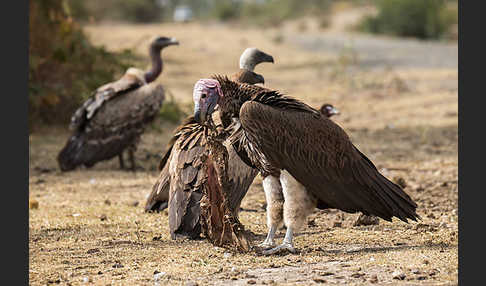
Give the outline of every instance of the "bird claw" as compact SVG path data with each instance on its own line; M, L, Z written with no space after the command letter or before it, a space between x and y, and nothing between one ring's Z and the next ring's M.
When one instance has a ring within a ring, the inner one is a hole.
M276 245L274 241L268 241L266 240L261 243L257 245L258 247L266 250L269 249L274 248Z
M285 242L280 245L271 249L266 250L262 251L262 254L266 255L270 255L278 253L286 250L290 252L291 253L296 253L297 251L293 246L291 243L285 243Z

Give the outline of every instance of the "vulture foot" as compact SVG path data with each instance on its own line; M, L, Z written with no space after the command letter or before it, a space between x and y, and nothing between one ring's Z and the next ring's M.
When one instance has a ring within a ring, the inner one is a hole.
M262 251L262 254L266 255L270 255L279 253L284 251L288 251L291 253L297 253L297 251L294 247L293 244L285 241L282 244L274 248Z
M267 239L261 243L256 246L265 250L267 250L275 247L276 245L274 241L275 240L269 240Z

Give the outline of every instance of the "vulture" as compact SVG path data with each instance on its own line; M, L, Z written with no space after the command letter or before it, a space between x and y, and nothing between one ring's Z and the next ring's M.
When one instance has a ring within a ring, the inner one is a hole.
M169 217L169 229L173 239L182 236L193 238L198 238L201 232L200 217L200 207L199 203L202 197L202 184L207 176L203 167L201 158L205 146L208 126L195 121L194 117L190 116L184 120L180 126L176 129L173 136L169 142L165 154L161 160L159 166L160 173L145 204L145 211L160 211L168 207ZM236 153L232 146L227 145L228 159L228 175L230 182L232 195L229 199L229 204L236 218L241 202L258 171L244 163ZM255 48L247 48L240 57L240 70L232 76L233 81L251 84L264 83L263 76L254 72L255 65L264 62L274 62L273 57ZM232 123L230 117L221 118L220 132L223 137L228 135L224 129Z
M293 234L305 224L306 218L316 206L321 209L333 208L352 213L361 212L366 215L374 215L390 222L394 216L405 222L409 219L416 221L421 218L416 212L417 204L396 184L384 177L364 154L355 147L343 129L320 112L297 99L263 87L235 82L224 76L215 75L208 79L202 79L196 82L193 95L195 105L194 120L201 123L209 120L217 106L222 116L231 117L237 126L228 139L244 162L257 169L263 177L263 187L267 203L267 219L268 233L266 238L260 246L265 249L262 253L267 255L286 250L294 253ZM284 222L287 228L282 244L275 246L274 236L277 229Z
M131 163L131 169L135 170L134 151L145 128L155 117L159 111L165 96L163 85L152 83L161 73L164 66L161 57L161 49L171 45L178 45L178 41L174 38L162 37L156 37L151 43L149 49L152 64L151 69L145 72L136 68L129 68L119 80L101 86L77 109L71 119L70 126L72 133L65 145L58 155L57 160L61 171L70 171L81 165L91 167L98 162L118 156L120 168L124 169L123 150L127 149Z

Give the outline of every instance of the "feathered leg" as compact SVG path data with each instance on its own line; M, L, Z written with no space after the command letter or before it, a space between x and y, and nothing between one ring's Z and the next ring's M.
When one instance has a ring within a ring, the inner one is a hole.
M134 156L134 150L131 148L128 149L129 154L129 158L131 165L131 171L135 171L136 170L136 166Z
M283 221L283 212L284 198L282 192L282 188L278 177L275 177L270 175L263 178L263 186L265 194L267 205L267 226L269 231L265 240L259 246L265 249L271 248L275 246L274 236L276 231Z
M118 155L119 161L120 170L121 168L122 170L125 169L124 164L123 156L123 152Z
M297 252L293 244L293 234L305 225L307 216L313 211L317 204L317 200L307 192L304 186L298 182L286 171L281 171L280 181L282 188L283 195L285 200L283 210L284 221L287 228L286 234L282 244L272 249L267 250L262 253L268 255L277 253L283 250L287 250L293 253Z

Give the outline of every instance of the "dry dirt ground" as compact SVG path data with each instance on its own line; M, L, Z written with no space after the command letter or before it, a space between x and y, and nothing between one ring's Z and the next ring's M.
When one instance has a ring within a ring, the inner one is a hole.
M91 169L82 168L65 174L59 171L55 158L69 135L66 129L48 128L30 134L29 195L33 208L29 210L29 278L32 285L58 284L67 285L242 285L250 284L309 285L320 283L354 285L456 285L458 270L458 190L457 43L433 43L363 36L341 31L325 31L295 21L281 27L261 30L216 24L98 25L87 26L86 31L94 42L111 50L132 48L144 58L148 39L157 34L177 37L181 46L167 48L163 53L166 63L164 72L158 80L164 84L172 97L190 112L193 83L198 79L215 73L230 74L236 70L239 56L245 47L255 46L273 55L276 64L263 64L256 69L265 76L266 86L284 91L316 107L326 102L333 103L343 113L333 119L347 131L355 145L368 156L388 178L406 183L405 189L417 203L422 222L407 224L395 219L392 223L381 220L378 226L352 226L358 214L349 214L334 210L316 211L308 218L308 225L295 237L295 244L301 253L265 257L253 252L242 254L215 247L206 241L174 241L169 238L167 212L152 214L142 212L145 199L157 177L156 164L175 124L156 122L143 137L135 157L141 169L134 173L118 170L118 159L99 163ZM262 241L266 233L264 199L261 178L257 177L242 204L241 222L256 235L254 243ZM282 229L277 239L284 237Z

